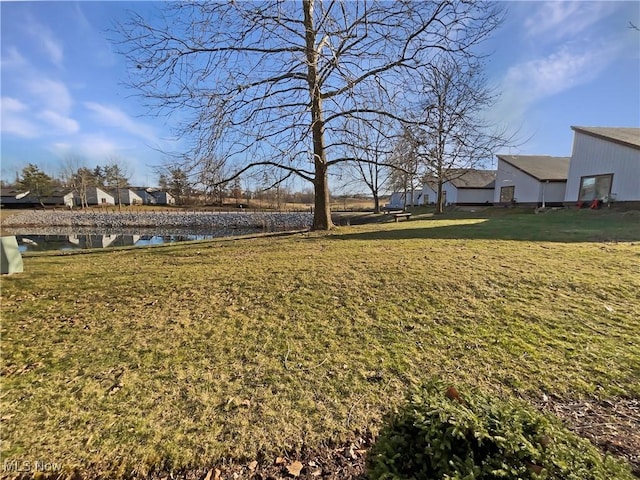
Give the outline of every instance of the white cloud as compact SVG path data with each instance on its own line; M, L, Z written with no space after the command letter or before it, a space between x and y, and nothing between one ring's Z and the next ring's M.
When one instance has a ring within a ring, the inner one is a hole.
M26 22L28 33L36 40L38 45L50 59L53 64L59 67L62 66L64 55L63 45L56 39L51 30L31 17Z
M537 11L526 19L524 23L526 36L549 41L565 38L574 38L577 34L584 33L589 28L620 7L614 2L549 1L538 4Z
M117 107L105 105L94 102L84 102L85 107L93 113L97 120L108 126L118 127L126 131L131 134L151 142L156 141L156 136L152 128L142 123L136 121L130 117L124 112Z
M119 145L113 141L106 138L100 134L87 134L75 136L68 141L60 141L50 144L49 150L59 157L63 157L71 153L78 154L83 158L88 159L90 163L103 163L110 157L117 156L120 149Z
M50 110L46 110L37 116L46 122L56 130L57 132L65 134L72 134L78 132L80 128L78 123L71 118Z
M493 110L491 117L506 122L518 122L532 105L544 99L561 93L579 85L586 84L598 76L616 56L618 48L610 45L592 46L583 50L578 50L565 46L545 57L532 59L512 66L508 69L501 82L499 89L502 93L499 102Z
M70 111L73 104L73 99L68 89L64 83L47 78L41 78L33 76L26 84L31 94L36 97L40 104L44 106L43 110L50 110L55 111L66 116Z
M6 55L4 51L1 60L0 65L3 70L22 68L28 65L27 60L20 53L15 47L11 46L6 49Z
M104 33L93 25L84 13L82 2L76 2L74 6L72 22L73 21L77 31L82 37L87 49L91 52L90 60L97 65L103 67L109 67L117 65L117 55L114 53L112 43L106 39Z
M1 116L0 129L2 133L6 133L28 138L33 138L38 136L38 127L28 119L28 108L25 104L14 98L8 97L3 97L0 101L1 111Z

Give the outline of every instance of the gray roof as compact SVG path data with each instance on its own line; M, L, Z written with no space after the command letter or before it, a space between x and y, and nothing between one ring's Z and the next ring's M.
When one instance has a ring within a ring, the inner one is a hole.
M457 188L489 189L493 189L495 185L496 171L492 170L462 169L449 169L444 173L443 177L449 182ZM437 185L436 178L432 176L426 177L426 182L431 188L435 190L434 185Z
M559 157L535 155L497 155L498 158L506 162L519 170L540 181L566 181L568 176L570 157Z
M493 189L495 185L496 171L494 170L484 170L468 169L466 170L455 170L448 172L446 176L451 179L450 182L457 188L482 188Z
M575 131L617 143L637 149L640 149L640 128L618 127L588 127L572 126L571 128Z

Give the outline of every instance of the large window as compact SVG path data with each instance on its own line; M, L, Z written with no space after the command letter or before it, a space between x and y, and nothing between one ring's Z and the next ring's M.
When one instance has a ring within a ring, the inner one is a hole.
M613 174L606 174L602 175L588 176L581 177L579 196L578 201L591 201L595 199L603 200L610 195L612 183Z
M500 194L500 203L509 203L513 201L514 200L515 186L504 186L506 187L501 187Z

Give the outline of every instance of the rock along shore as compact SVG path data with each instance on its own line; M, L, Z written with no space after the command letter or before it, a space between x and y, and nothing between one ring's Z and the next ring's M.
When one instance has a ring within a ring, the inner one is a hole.
M197 230L215 229L224 228L228 229L257 228L266 231L272 231L295 230L309 228L313 222L311 213L241 212L186 212L182 211L154 212L141 212L137 211L125 212L65 211L46 211L36 210L9 216L3 222L3 227L11 228L20 227L93 227L109 229L140 227L163 228L185 228Z

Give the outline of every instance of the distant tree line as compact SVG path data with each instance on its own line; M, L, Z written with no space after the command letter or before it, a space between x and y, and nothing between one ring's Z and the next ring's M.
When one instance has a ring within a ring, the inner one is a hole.
M243 188L241 178L237 177L223 185L208 186L202 183L202 178L192 179L186 171L179 167L171 167L159 172L157 188L170 194L178 205L222 205L230 202L238 206L247 204L251 201L265 208L280 208L287 204L295 203L304 204L314 204L314 190L309 188L299 191L294 191L268 175L264 175L249 188ZM89 190L95 186L113 194L117 204L121 205L121 190L132 187L130 183L130 175L125 165L116 159L112 159L103 165L98 165L92 168L85 165L79 157L71 156L65 159L58 176L46 174L37 164L30 163L17 174L14 182L2 181L2 188L14 188L23 192L28 192L42 203L44 198L52 196L56 191L65 190L74 192L79 199L82 209L89 205L87 199ZM139 188L156 188L147 186L135 186Z

